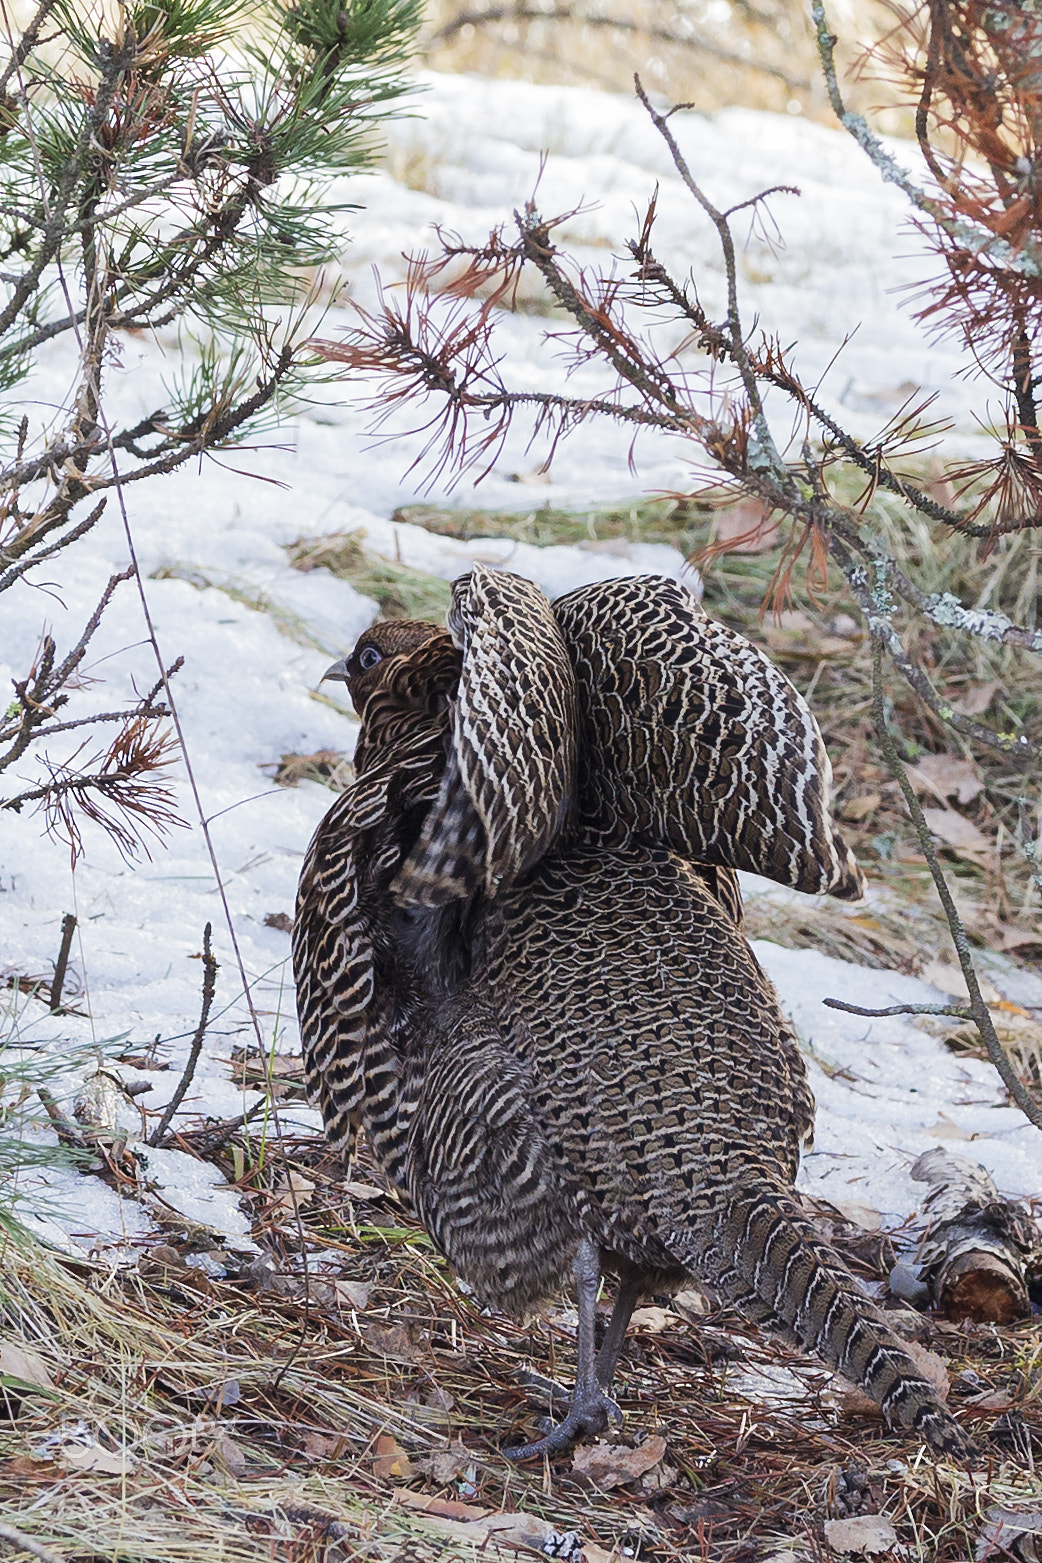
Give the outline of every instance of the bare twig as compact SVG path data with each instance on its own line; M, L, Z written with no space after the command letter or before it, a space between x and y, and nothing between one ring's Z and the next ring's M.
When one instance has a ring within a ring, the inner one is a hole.
M701 33L682 33L674 29L617 16L609 16L568 5L558 5L550 11L523 4L492 6L481 10L463 9L430 36L427 47L432 48L446 42L468 26L477 27L502 22L576 23L585 28L600 29L637 34L659 42L690 50L726 65L768 76L781 81L793 92L810 92L812 83L754 55L748 57L724 48Z
M73 936L77 925L77 919L73 913L65 913L62 923L61 942L49 996L49 1007L52 1012L59 1011Z
M907 775L888 724L882 675L883 642L877 634L873 641L873 712L876 735L891 772L901 789L938 893L969 995L969 1015L976 1025L989 1057L1016 1104L1036 1127L1042 1129L1042 1109L1021 1081L997 1036L990 1012L982 996L966 932L937 857L930 831L917 796Z
M213 954L211 944L211 924L207 922L203 934L203 975L200 1019L193 1037L184 1071L157 1127L149 1137L148 1144L158 1146L165 1135L173 1118L191 1083L199 1060L215 992L216 978L219 966Z
M86 1150L90 1148L87 1140L76 1123L65 1114L50 1091L45 1086L38 1086L37 1094L49 1117L60 1142L71 1149Z
M182 1146L201 1159L209 1159L226 1145L240 1130L244 1128L260 1113L268 1109L270 1100L265 1096L239 1115L193 1130L171 1130L165 1135L162 1146L174 1144ZM159 1143L154 1136L150 1143L155 1144Z
M876 1009L867 1008L832 998L825 998L822 1002L826 1007L869 1018L880 1018L915 1014L951 1017L969 1020L975 1019L973 1011L963 1006L919 1004L905 1004Z
M58 1554L18 1528L0 1519L0 1539L30 1554L42 1563L65 1563Z

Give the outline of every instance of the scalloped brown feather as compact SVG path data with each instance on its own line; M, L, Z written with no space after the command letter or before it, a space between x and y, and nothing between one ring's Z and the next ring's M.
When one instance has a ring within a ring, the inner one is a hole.
M488 1302L519 1311L563 1281L581 1236L594 1240L606 1265L667 1284L692 1274L857 1379L894 1418L950 1452L965 1442L886 1324L801 1215L791 1188L814 1110L799 1049L769 984L724 902L734 878L726 864L756 851L748 831L733 848L711 813L743 808L786 842L768 862L794 882L821 853L817 876L841 894L851 872L827 814L828 779L816 727L785 681L653 581L643 605L639 585L571 595L558 617L579 671L580 797L560 824L567 788L566 683L531 765L524 733L539 732L540 657L528 658L504 614L513 590L509 577L485 584L459 650L436 634L389 658L365 688L361 776L318 829L302 877L294 951L307 1075L335 1142L364 1121L382 1165L411 1198L436 1241ZM464 794L478 830L454 836L450 876L467 880L454 905L403 904L402 865L445 840L446 802ZM766 745L781 754L768 795L756 775ZM483 693L461 720L454 679ZM560 789L539 800L537 776L546 773ZM522 807L533 790L541 806L527 826ZM472 582L461 587L462 619L475 602ZM684 627L679 655L667 614ZM708 742L720 748L713 769L702 752ZM556 643L536 603L539 634ZM709 866L685 861L694 850L709 857Z

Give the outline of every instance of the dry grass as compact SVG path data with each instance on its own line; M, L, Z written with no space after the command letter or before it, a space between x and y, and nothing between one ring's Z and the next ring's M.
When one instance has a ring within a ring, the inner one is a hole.
M495 0L432 0L421 42L425 62L434 69L602 88L630 94L635 69L650 89L673 101L692 101L702 113L734 105L801 114L834 125L823 87L808 12L793 0L742 0L724 10L708 5L679 7L673 0L632 0L628 6L557 0L554 5L536 6L524 0L501 7ZM841 37L840 52L845 62L853 65L865 44L890 30L893 18L877 0L839 0L830 19ZM874 109L877 126L890 134L911 134L911 114L897 103L894 92L874 82L853 82L850 103L863 112ZM607 16L623 20L623 29L604 25Z
M286 547L290 563L304 573L321 567L349 582L360 593L377 601L382 618L413 618L443 621L451 601L451 588L449 583L431 574L382 557L364 548L365 531L360 529L345 533L333 533L315 537L302 537Z
M241 1141L225 1157L253 1204L264 1261L247 1262L213 1247L199 1269L202 1236L172 1228L133 1268L118 1275L8 1245L2 1266L3 1340L39 1354L55 1386L45 1394L8 1393L10 1417L0 1438L0 1517L71 1563L184 1563L505 1557L537 1553L547 1529L578 1532L590 1563L610 1558L752 1560L786 1544L800 1557L821 1558L823 1522L856 1507L892 1517L905 1558L964 1563L991 1504L1039 1502L1042 1489L1032 1469L1042 1447L1037 1381L1042 1349L1038 1320L1005 1331L922 1321L923 1340L948 1359L955 1381L952 1404L985 1453L972 1479L851 1408L821 1369L775 1345L729 1314L710 1314L693 1326L668 1308L647 1315L624 1349L619 1384L627 1444L660 1436L665 1452L642 1477L603 1491L565 1456L550 1469L513 1469L499 1453L502 1444L533 1433L545 1401L525 1375L572 1380L575 1319L567 1300L524 1325L484 1315L457 1287L427 1239L364 1159L347 1181L329 1150L314 1140ZM860 1234L850 1251L861 1273L871 1278L887 1246ZM496 1515L503 1547L479 1541ZM298 1222L285 1189L293 1184L302 1200Z

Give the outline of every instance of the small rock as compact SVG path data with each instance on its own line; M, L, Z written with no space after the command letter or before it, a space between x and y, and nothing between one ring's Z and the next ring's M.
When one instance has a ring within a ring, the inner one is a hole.
M904 1262L900 1262L891 1269L888 1285L891 1295L920 1308L929 1303L929 1287L921 1280L919 1268Z
M666 1309L653 1305L635 1309L631 1316L631 1323L638 1328L653 1334L661 1333L671 1325L677 1322L677 1315Z

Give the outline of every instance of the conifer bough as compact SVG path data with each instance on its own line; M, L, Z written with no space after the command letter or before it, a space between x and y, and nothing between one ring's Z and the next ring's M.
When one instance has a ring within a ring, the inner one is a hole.
M193 458L241 442L301 394L319 370L304 345L315 326L316 270L341 248L340 209L328 200L330 181L371 161L375 129L407 88L401 73L419 17L418 0L304 0L292 6L273 0L174 0L162 5L42 0L20 36L8 34L6 58L0 53L0 419L42 348L60 338L75 342L78 362L61 413L42 407L39 420L10 411L0 425L0 591L32 589L43 566L91 532L121 486L172 471ZM43 633L0 719L0 771L38 755L38 783L0 797L0 808L43 807L76 851L78 834L68 822L69 801L101 793L95 819L115 808L131 825L116 837L125 851L141 844L136 823L154 831L171 813L156 770L168 761L156 727L168 713L164 678L127 709L70 719L71 685L112 594L128 572L112 579L76 643L64 649ZM109 415L105 397L118 366L120 335L175 326L190 348L165 404L131 425ZM83 747L57 764L37 747L80 724L88 729ZM117 723L117 737L97 748L89 728Z

